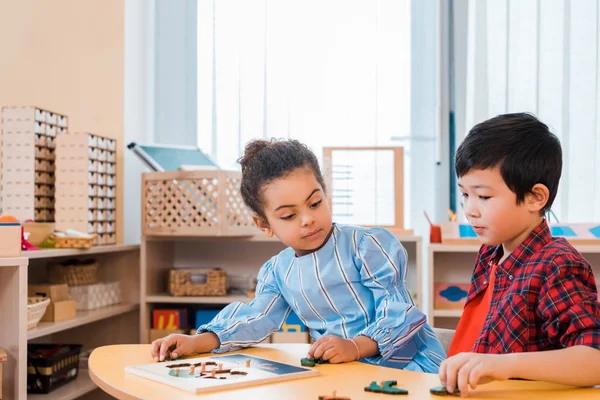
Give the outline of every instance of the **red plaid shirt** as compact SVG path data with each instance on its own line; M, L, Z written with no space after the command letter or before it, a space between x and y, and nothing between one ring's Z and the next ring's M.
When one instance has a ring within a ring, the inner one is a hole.
M578 345L585 345L600 349L600 309L594 275L588 262L564 238L553 238L545 219L513 253L496 268L495 285L489 310L481 334L473 346L472 351L480 353L506 353L539 351L563 348ZM491 265L498 262L502 254L502 246L484 246L479 251L468 297L467 303L487 288Z

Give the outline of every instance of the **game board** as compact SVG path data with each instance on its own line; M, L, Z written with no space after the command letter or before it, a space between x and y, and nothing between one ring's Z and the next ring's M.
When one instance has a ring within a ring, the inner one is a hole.
M242 354L230 354L206 357L131 366L126 367L125 371L132 374L198 394L206 392L230 389L309 377L320 375L318 369L301 367Z

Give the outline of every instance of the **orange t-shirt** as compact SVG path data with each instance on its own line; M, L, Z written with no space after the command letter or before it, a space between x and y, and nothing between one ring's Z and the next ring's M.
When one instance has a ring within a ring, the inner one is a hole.
M493 264L491 269L488 287L465 306L463 313L460 319L454 336L449 348L448 357L463 352L470 352L473 346L481 333L486 318L488 314L494 288L496 264Z

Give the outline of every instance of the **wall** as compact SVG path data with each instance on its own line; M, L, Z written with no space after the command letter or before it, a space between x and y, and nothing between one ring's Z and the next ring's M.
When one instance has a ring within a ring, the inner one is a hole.
M12 106L31 105L66 114L69 118L69 130L74 131L85 131L117 139L119 146L118 154L117 241L122 241L123 214L123 160L124 24L124 0L54 0L50 1L40 0L16 1L0 0L0 36L2 40L2 54L0 58L0 106Z

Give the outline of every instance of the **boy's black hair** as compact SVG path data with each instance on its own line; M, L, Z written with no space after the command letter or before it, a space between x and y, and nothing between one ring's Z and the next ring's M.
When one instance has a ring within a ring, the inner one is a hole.
M325 184L315 154L305 145L296 140L272 139L270 141L262 140L254 140L246 145L243 157L238 160L242 168L241 194L245 204L249 207L259 216L266 220L263 210L264 204L262 193L264 186L275 179L284 177L300 168L308 168L314 173L315 177L325 193Z
M500 115L480 123L474 126L459 147L456 153L455 165L456 173L459 178L465 175L474 169L487 169L499 166L501 175L507 185L516 195L518 204L524 201L525 197L537 183L544 184L549 189L549 196L548 201L541 214L550 209L556 196L562 169L562 152L560 143L557 137L549 131L548 127L534 116L527 113L513 113Z

